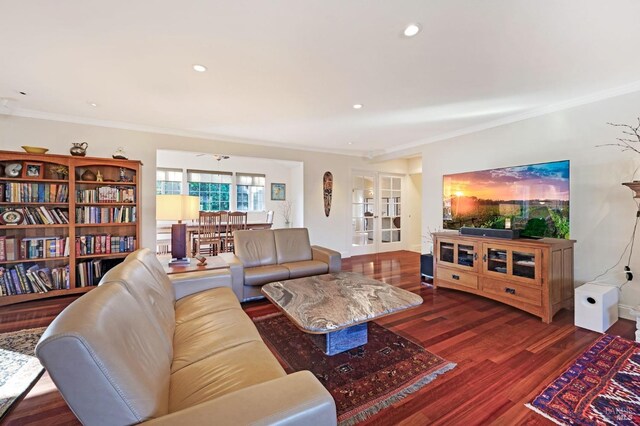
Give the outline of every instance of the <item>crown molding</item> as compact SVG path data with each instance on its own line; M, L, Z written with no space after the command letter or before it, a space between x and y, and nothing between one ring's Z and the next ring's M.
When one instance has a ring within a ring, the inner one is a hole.
M616 97L640 91L640 80L630 84L609 89L597 92L565 101L529 110L522 113L512 115L499 119L464 128L405 144L385 150L385 153L374 159L390 159L410 153L413 153L415 148L432 143L466 135L528 119L576 107L589 104Z
M227 143L247 144L302 151L335 154L351 157L364 158L376 162L414 156L419 152L419 148L428 144L458 137L560 111L565 110L640 91L640 80L630 84L613 88L523 112L472 126L389 148L377 153L359 151L341 150L302 146L263 140L231 137L202 132L198 132L123 122L97 119L86 117L52 113L41 111L19 108L0 108L0 115L6 115L55 121L143 132L195 138Z
M309 152L316 152L342 155L352 157L362 157L367 155L363 152L301 146L256 139L238 138L207 133L167 128L116 121L103 120L87 117L53 113L35 110L20 108L5 108L4 112L0 107L0 115L14 116L25 118L31 118L77 124L151 133L193 138L201 139L226 143L233 143L264 146Z

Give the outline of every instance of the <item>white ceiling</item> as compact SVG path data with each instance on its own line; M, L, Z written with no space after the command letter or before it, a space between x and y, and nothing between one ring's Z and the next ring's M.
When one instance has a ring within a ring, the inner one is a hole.
M0 98L10 99L0 112L185 134L362 155L388 153L560 107L640 89L640 23L640 1L634 0L435 0L227 0L108 0L0 0ZM419 22L424 30L411 40L399 35L410 22ZM192 64L205 64L209 70L203 74L192 71ZM351 108L354 103L365 104L361 111Z

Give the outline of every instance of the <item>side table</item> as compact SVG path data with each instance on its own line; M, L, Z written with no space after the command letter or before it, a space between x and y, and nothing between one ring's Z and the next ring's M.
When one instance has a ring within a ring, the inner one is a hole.
M168 275L173 285L175 294L177 300L188 295L218 287L230 287L233 291L231 273L228 264L223 260L217 256L211 256L206 258L206 265L202 266L198 266L197 260L193 259L191 264L178 266L168 266L171 255L159 255L158 257L165 271ZM234 292L240 301L242 296L235 291Z
M198 272L219 269L223 269L228 267L227 263L218 256L212 256L206 257L206 265L202 266L198 266L198 261L195 259L191 259L191 263L187 265L169 266L169 263L171 259L171 255L159 255L157 256L165 271L169 275L182 273Z

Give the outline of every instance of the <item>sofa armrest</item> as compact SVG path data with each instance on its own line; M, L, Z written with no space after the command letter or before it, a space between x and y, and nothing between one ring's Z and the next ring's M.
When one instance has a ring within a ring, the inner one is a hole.
M332 273L341 271L341 255L339 252L326 248L319 246L314 245L310 247L312 248L313 260L318 260L327 263L329 266L329 273Z
M301 371L283 377L238 390L215 399L152 420L144 424L157 426L182 424L187 425L208 425L215 424L219 426L254 425L270 425L287 426L300 425L335 426L337 422L335 402L329 393L310 371Z
M168 276L173 286L176 300L200 292L219 287L232 287L231 273L230 269L223 269L208 270L174 274Z
M231 287L241 303L244 299L244 293L243 289L244 283L244 265L237 256L233 253L220 253L218 256L224 260L227 264L229 268L231 275Z

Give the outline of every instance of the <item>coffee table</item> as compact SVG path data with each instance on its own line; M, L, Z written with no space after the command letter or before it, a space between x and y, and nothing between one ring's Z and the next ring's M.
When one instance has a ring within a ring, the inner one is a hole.
M262 293L275 305L300 329L304 332L328 355L334 355L367 343L367 322L420 305L423 301L419 295L362 275L350 272L335 273L269 283L262 287Z

